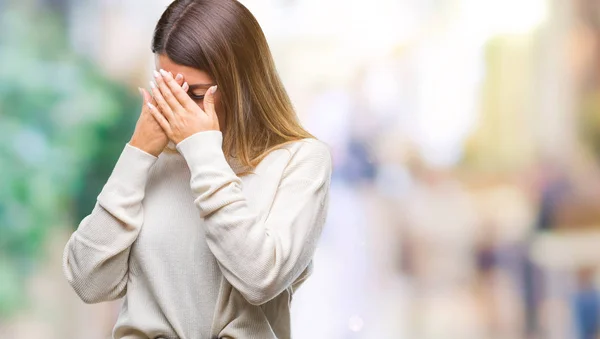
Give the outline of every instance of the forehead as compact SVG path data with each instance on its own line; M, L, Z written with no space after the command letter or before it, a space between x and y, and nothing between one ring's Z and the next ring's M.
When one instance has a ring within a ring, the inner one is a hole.
M177 64L171 60L168 56L161 54L157 54L155 57L155 64L157 70L162 69L175 75L179 73L183 75L185 80L191 85L198 84L212 84L213 80L206 72L190 67L182 65Z

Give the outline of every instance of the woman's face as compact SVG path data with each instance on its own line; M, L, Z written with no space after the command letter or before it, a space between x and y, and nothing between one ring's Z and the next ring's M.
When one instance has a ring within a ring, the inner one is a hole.
M184 81L186 81L190 87L188 93L193 100L204 110L203 97L211 86L216 85L214 81L206 72L190 67L177 64L164 54L157 54L155 59L156 69L157 71L161 69L172 73L174 77L178 74L182 74L184 77ZM215 109L217 113L220 128L224 131L225 123L224 115L220 107L220 94L218 90L215 94Z

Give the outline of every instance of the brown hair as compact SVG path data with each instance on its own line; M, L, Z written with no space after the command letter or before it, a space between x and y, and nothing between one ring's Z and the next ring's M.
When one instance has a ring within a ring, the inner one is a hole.
M242 165L253 168L272 150L286 143L306 138L315 138L300 125L294 109L277 73L266 39L257 21L247 8L236 0L176 0L168 6L156 25L152 45L153 53L163 54L178 64L199 69L209 74L218 85L221 96L221 106L225 114L226 128L223 132L224 139L223 148L226 155L235 156Z

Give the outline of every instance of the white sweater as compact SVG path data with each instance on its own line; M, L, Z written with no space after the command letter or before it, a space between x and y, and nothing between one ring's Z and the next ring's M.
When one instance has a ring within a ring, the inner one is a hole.
M290 338L290 305L294 291L310 273L313 255L326 218L332 162L328 148L324 143L313 139L302 139L270 153L252 173L239 178L222 151L222 133L217 131L205 131L188 137L176 146L178 153L163 152L157 158L130 145L126 145L91 214L84 218L66 245L63 258L63 268L66 278L83 301L93 303L126 297L113 330L113 338L153 338L208 339L219 338L252 339Z

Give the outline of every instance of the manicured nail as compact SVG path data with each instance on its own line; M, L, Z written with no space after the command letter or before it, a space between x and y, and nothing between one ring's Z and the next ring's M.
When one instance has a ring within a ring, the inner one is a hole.
M160 69L160 74L164 75L162 76L167 76L168 74L168 72L164 71L166 70Z
M179 81L180 80L184 77L180 74L176 74L178 75L175 77L175 80Z
M182 84L182 88L185 92L186 91L189 89L189 86L187 82L184 82L183 86Z
M147 106L151 109L154 109L155 108L154 105L151 104L153 103L147 102Z
M152 81L150 81L150 87L154 89L156 89L156 86L154 82Z
M217 85L216 85L210 88L211 95L212 94L214 94L217 90Z
M161 76L160 73L155 70L153 71L154 77L159 78Z

